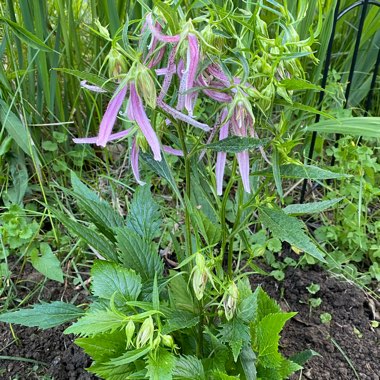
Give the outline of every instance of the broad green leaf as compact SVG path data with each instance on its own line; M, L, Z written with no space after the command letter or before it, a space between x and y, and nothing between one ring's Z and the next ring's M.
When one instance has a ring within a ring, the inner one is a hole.
M258 299L258 292L260 288L257 288L255 292L246 297L244 297L238 305L237 310L237 314L238 318L242 319L244 322L249 323L256 319L257 315Z
M247 345L243 347L243 348L240 355L240 360L245 376L246 380L256 380L257 376L256 366L255 364L256 360L256 356L252 349L251 345Z
M306 234L304 230L305 226L304 223L297 219L286 214L283 210L277 209L272 209L265 207L260 207L259 216L260 221L264 224L264 226L270 230L274 236L309 254L321 262L326 262L323 256L323 252L319 249L317 247Z
M169 334L174 331L182 330L196 326L199 322L199 317L193 313L186 311L180 310L176 310L168 314L167 317L166 323L163 327L162 332L164 334Z
M319 213L327 209L331 208L336 204L345 198L342 197L340 198L334 198L334 199L317 202L300 204L295 204L289 205L282 210L287 214L296 215L298 215L315 213Z
M30 142L30 137L25 125L21 121L16 115L16 114L12 112L8 106L4 101L0 99L0 119L2 124L5 128L8 133L13 139L18 146L28 155L31 156L31 151L33 144L31 140Z
M175 180L167 163L164 156L161 161L156 161L151 154L147 153L140 153L141 158L153 171L168 182L177 196L179 200L182 200L182 197Z
M119 301L121 303L127 301L136 300L141 291L141 277L133 271L125 268L118 264L100 260L96 260L91 270L92 282L92 291L94 295L101 298L110 300L116 292L115 302Z
M16 311L0 314L0 322L14 323L30 327L37 327L43 329L55 327L78 318L83 315L83 311L79 308L71 304L59 301L55 301L55 302L43 304L36 304L31 308L23 309Z
M71 172L71 179L74 191L74 193L80 208L104 235L114 242L116 233L115 228L124 226L124 219L117 211L113 209L111 205L97 196L95 192L91 190L81 182L74 172Z
M135 270L142 278L143 282L147 280L153 281L156 273L157 273L158 278L162 277L163 269L163 263L158 253L154 249L152 244L145 241L144 239L134 232L127 229L117 229L117 236L118 246L121 252L119 256L121 262L128 268Z
M315 131L321 133L328 133L345 134L355 136L359 136L379 138L380 136L380 117L349 117L333 120L328 120L319 122L306 127L305 131Z
M112 380L128 380L144 379L146 371L143 370L137 371L133 364L128 364L117 366L107 364L94 362L87 370L92 373L96 374L98 376L103 379Z
M279 335L287 320L293 317L297 313L276 313L267 315L256 325L254 337L257 348L259 363L265 367L277 367L283 359L278 350L280 335Z
M297 371L301 370L303 367L296 363L290 360L284 359L281 362L280 366L279 371L280 374L282 379L287 379L291 375Z
M119 356L125 351L126 343L126 339L125 334L120 333L120 331L116 331L112 333L99 334L92 337L81 338L75 339L75 344L84 349L87 354L92 357L93 360L101 362L107 361L112 358Z
M163 348L159 347L157 351L149 355L147 368L148 372L147 374L150 380L172 380L173 376L172 375L172 371L175 364L175 356Z
M34 268L48 278L59 282L63 283L63 272L61 268L60 262L54 254L50 248L49 244L45 243L41 243L38 251L37 248L33 250L30 256L31 262Z
M96 310L92 311L89 311L83 316L75 323L69 327L64 331L65 334L69 334L71 333L82 336L92 336L98 334L104 333L109 331L111 332L123 327L127 322L127 317L123 315L110 310Z
M201 361L197 357L189 355L184 355L177 358L173 372L173 379L178 380L207 380L205 375L203 366Z
M93 84L106 90L110 92L114 92L116 88L112 83L108 82L106 78L101 77L95 74L81 71L64 68L54 68L54 70L66 73L74 76L82 80L86 80L87 81L91 84Z
M197 312L197 307L195 302L193 296L189 290L189 286L183 275L172 277L169 284L169 297L172 307L178 310L182 310L187 311L193 314Z
M74 234L78 236L91 246L104 257L109 260L117 262L119 261L116 252L114 245L112 244L101 234L92 230L69 218L59 211L51 209L52 213L59 219L62 224Z
M241 320L236 317L231 320L221 325L220 330L218 336L223 343L228 343L231 348L235 363L236 362L240 354L242 347L250 343L250 338L249 325L245 323Z
M225 139L212 143L205 145L204 148L205 148L220 152L235 153L241 152L245 150L248 150L257 148L268 143L270 139L261 139L248 137L230 136Z
M12 30L14 34L32 48L47 52L53 52L55 51L48 46L41 40L18 23L12 21L4 17L0 17L0 22L2 22L8 25Z
M270 314L276 313L280 313L281 312L281 308L280 307L275 300L270 297L261 287L258 287L255 292L256 295L257 293L257 312L256 321L259 321L267 315Z
M127 227L134 231L143 238L149 242L160 235L161 217L158 205L154 200L148 186L139 186L134 195L128 215L127 220Z

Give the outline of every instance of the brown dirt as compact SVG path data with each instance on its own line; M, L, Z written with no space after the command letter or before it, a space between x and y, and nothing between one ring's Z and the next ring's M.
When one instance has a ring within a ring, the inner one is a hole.
M269 277L255 277L252 282L256 285L261 283L263 288L273 297L278 300L283 310L299 312L286 326L281 338L282 351L287 357L306 349L312 349L318 352L322 357L315 357L306 365L301 378L298 373L293 379L318 380L354 380L358 378L362 380L380 380L380 328L375 329L371 327L370 322L374 317L368 303L368 296L360 289L352 284L332 277L324 271L317 268L309 270L295 269L291 268L287 272L285 280L280 283ZM320 306L310 311L308 303L309 297L320 297L323 301ZM306 287L312 283L319 284L321 289L316 295L311 296ZM332 321L328 324L321 324L320 315L326 312L332 314ZM357 376L337 346L341 349L350 361L357 372Z

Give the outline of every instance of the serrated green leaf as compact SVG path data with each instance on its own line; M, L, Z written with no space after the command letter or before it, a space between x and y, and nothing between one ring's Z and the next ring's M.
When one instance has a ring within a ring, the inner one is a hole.
M156 352L154 352L149 355L147 368L148 372L147 374L150 380L170 380L173 378L172 373L173 368L175 364L175 356L163 348L158 348Z
M90 372L95 374L101 378L109 380L133 380L145 378L144 377L146 371L137 371L132 364L127 364L119 366L112 366L101 363L94 362L87 370Z
M257 346L258 358L261 365L268 368L278 367L283 359L281 355L278 351L278 346L280 337L280 333L286 322L297 313L276 313L274 314L269 314L262 318L255 327L255 342Z
M135 192L127 219L127 227L134 231L143 238L148 241L152 240L160 235L161 220L161 216L158 205L154 200L148 186L140 186Z
M323 211L332 207L339 202L345 198L343 197L339 198L334 198L334 199L317 202L308 203L300 204L295 204L289 205L282 210L287 214L295 215L299 215L315 213L319 213Z
M252 349L251 345L247 345L243 347L243 348L240 355L240 360L245 376L246 380L256 380L257 376L256 366L255 364L256 360L256 356Z
M147 153L142 153L141 151L140 155L141 159L157 174L168 182L177 196L179 200L182 200L182 197L175 180L167 163L164 156L161 161L156 161L151 154Z
M180 310L176 310L168 314L167 317L166 323L163 327L162 334L169 334L175 331L182 330L196 326L199 322L199 317L193 313L186 311Z
M126 301L133 301L137 299L141 291L141 277L133 271L125 268L118 264L100 260L96 260L91 270L92 280L92 292L97 297L110 300L116 292L115 301L117 303L123 303Z
M32 308L22 309L17 311L0 314L0 322L14 323L30 327L37 327L43 329L51 328L76 319L83 315L83 311L79 308L71 304L58 301L44 304L35 304Z
M281 312L281 308L280 307L275 300L270 297L261 287L258 287L255 292L256 294L257 292L257 312L256 321L259 321L267 315L270 314L280 313Z
M62 213L60 211L51 209L52 213L59 219L62 224L74 234L82 238L85 242L91 246L105 258L111 261L118 262L118 257L114 245L109 242L106 238L99 233L96 232L67 217Z
M245 150L249 150L254 149L267 144L269 141L269 139L262 139L247 137L231 136L217 142L211 143L204 146L205 148L220 152L237 153L241 152Z
M205 375L203 366L201 361L197 357L189 355L184 355L177 358L173 372L173 379L178 380L207 380Z
M97 196L97 194L81 182L74 172L71 172L71 179L75 196L79 206L89 219L99 230L113 242L115 242L116 228L124 226L124 219L117 211L113 209L111 205Z
M258 289L260 289L261 288L257 288L255 292L244 298L238 305L237 312L237 316L241 319L247 323L249 323L256 319L258 303Z
M41 243L39 249L38 253L38 249L34 249L29 257L34 268L48 278L59 282L63 283L63 272L61 268L60 262L57 258L53 253L48 243Z
M341 118L333 120L326 120L307 126L306 131L316 131L320 133L334 133L345 134L355 136L361 136L379 138L380 136L380 117L348 117L346 118Z
M296 363L290 360L284 359L283 359L280 365L279 372L281 376L282 379L287 379L291 375L297 371L301 370L303 367Z
M0 22L2 22L8 25L12 30L14 34L32 48L47 52L53 52L55 51L48 46L41 40L33 34L19 24L8 19L4 17L0 17Z
M304 231L305 226L301 221L288 215L281 210L266 208L268 207L260 207L259 218L266 228L267 228L271 231L273 235L283 241L285 241L303 251L309 254L321 262L326 262L323 256L323 252L319 250L306 234Z
M236 362L240 354L242 347L250 342L250 338L249 325L245 323L239 318L236 317L231 320L224 323L220 326L220 330L218 336L222 343L228 343L231 348L235 363Z
M128 268L135 270L141 277L143 281L150 280L152 282L157 272L158 278L162 277L163 269L163 263L158 253L153 250L153 245L145 241L144 239L134 232L127 229L117 229L117 239L119 248L121 252L119 256L121 262Z
M92 357L93 360L101 362L107 361L111 358L120 356L125 350L126 344L126 335L118 331L111 333L99 334L93 337L79 338L75 340L75 344L84 349L87 354Z
M64 68L54 68L54 70L66 73L74 76L82 80L86 80L90 83L102 88L110 92L114 92L116 88L115 86L110 83L107 79L99 76L95 74L81 71Z
M91 336L111 331L111 332L124 326L127 322L127 317L121 314L114 312L110 310L96 310L90 311L79 319L78 321L69 327L64 331L65 334L69 334L71 333L82 336Z

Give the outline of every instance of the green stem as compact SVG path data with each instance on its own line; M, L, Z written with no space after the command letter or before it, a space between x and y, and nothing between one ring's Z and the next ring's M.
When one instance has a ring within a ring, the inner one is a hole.
M225 253L227 241L228 231L226 220L226 208L229 195L235 179L235 174L237 166L237 161L235 157L234 159L232 167L232 172L230 180L224 192L220 213L220 217L222 229L222 233L221 250L220 255L223 260L223 258ZM231 276L232 274L232 256L231 259L231 268L229 264L230 260L230 255L228 252L228 275Z
M176 124L176 127L184 156L185 164L185 193L189 201L191 192L191 186L190 182L191 178L191 171L190 160L186 144L184 133L181 125ZM185 220L186 242L186 250L187 254L186 257L190 257L192 253L191 225L191 220L189 210L185 205Z

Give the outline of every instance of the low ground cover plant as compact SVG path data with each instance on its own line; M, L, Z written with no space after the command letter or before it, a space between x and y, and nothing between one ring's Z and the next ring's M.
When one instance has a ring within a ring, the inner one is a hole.
M306 226L298 216L330 209L342 200L339 196L320 202L284 205L284 181L292 182L306 178L312 181L340 180L348 177L340 168L325 168L300 162L297 149L304 135L297 119L308 121L318 113L329 119L331 115L299 101L320 88L306 80L305 67L314 67L317 61L313 47L322 29L320 6L316 28L301 37L295 28L309 13L302 7L292 14L286 6L271 1L269 5L259 2L258 6L239 9L231 3L208 2L202 11L156 2L153 8L146 6L140 17L128 19L122 27L111 32L97 20L91 30L103 40L108 49L107 64L109 79L80 70L65 71L81 81L81 90L95 97L110 97L97 133L91 136L86 129L76 130L75 144L92 144L100 157L103 148L116 143L128 146L129 154L126 158L136 184L131 202L122 201L126 216L111 205L108 191L96 192L74 173L70 173L71 187L60 187L74 204L70 210L61 203L46 205L52 219L63 224L71 233L88 244L96 257L91 269L91 294L87 304L79 306L58 301L0 315L0 321L48 328L74 321L64 332L76 335L76 343L93 358L93 363L88 370L105 379L284 379L301 369L306 360L316 353L310 350L286 359L279 351L280 333L286 322L296 314L284 311L259 287L252 289L249 279L251 275L262 271L255 261L258 257L277 254L285 241L292 250L313 262L326 263L326 254L308 233ZM60 149L57 143L49 139L41 146L52 155ZM65 134L54 136L65 144ZM59 171L70 172L61 164Z

